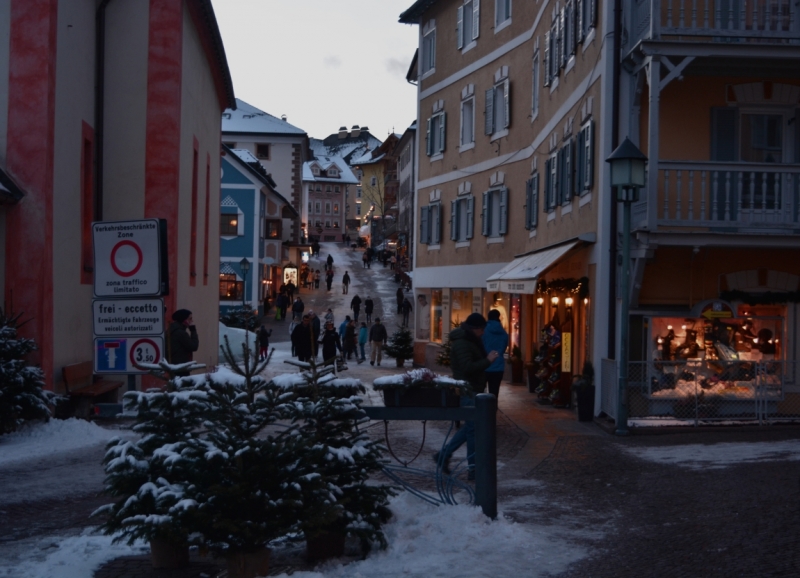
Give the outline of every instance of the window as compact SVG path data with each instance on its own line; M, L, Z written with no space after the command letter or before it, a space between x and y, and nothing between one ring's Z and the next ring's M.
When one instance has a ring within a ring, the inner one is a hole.
M330 215L331 213L331 202L329 201L328 200L325 204L325 213L326 215Z
M483 193L482 234L487 237L499 237L505 235L507 231L508 205L508 192L507 188L504 188L487 191Z
M357 203L356 206L356 214L357 216L361 216L361 203Z
M238 280L236 274L220 274L219 300L226 300L242 302L244 283Z
M559 203L558 195L559 181L559 155L555 154L545 161L545 211L552 212Z
M270 160L270 144L256 144L256 157L259 159Z
M220 236L237 236L239 228L239 219L237 214L221 214L220 227Z
M461 102L461 127L460 144L462 147L469 144L474 143L475 139L474 128L474 105L475 99L473 97Z
M331 229L331 222L330 220L326 220L325 223L325 228Z
M313 166L311 170L313 175L315 176L319 176L320 174L320 172L319 167L315 166Z
M538 224L539 198L539 174L535 173L526 183L525 227L528 230L532 230L536 228Z
M457 45L459 49L469 48L473 47L471 43L477 39L479 35L479 16L480 4L479 0L465 0L462 6L459 6L457 10Z
M308 203L308 215L313 214L313 203L314 202L310 201Z
M511 0L495 0L495 25L496 27L510 20L511 16Z
M330 168L327 172L327 176L332 178L336 178L340 175L338 169L334 168Z
M597 0L573 0L575 3L575 20L576 42L581 43L585 40L590 31L596 26L597 14Z
M497 84L486 92L485 115L485 134L492 135L508 128L510 124L510 83L508 77Z
M446 116L444 112L439 112L428 119L427 123L426 144L426 152L427 156L433 156L444 151L445 147Z
M433 203L427 206L421 207L420 222L420 244L439 245L441 241L441 203Z
M429 28L426 32L424 28L423 30L421 65L421 71L423 75L434 70L435 66L435 55L436 33L435 27L430 26L430 24L425 27Z
M539 98L540 76L540 57L538 49L534 54L532 69L532 120L537 118L539 109Z
M575 141L575 185L573 189L576 194L582 195L589 191L593 185L594 155L594 121L590 120L580 130Z
M333 227L334 229L338 229L340 228L340 224L339 221L333 221Z
M458 242L462 242L467 241L473 238L474 220L474 196L470 195L461 197L451 201L451 217L450 221L451 231L451 240Z
M333 214L335 215L339 215L340 206L339 203L334 203L333 206Z
M325 192L329 193L332 192L332 187L329 183L325 188Z
M281 239L281 220L266 220L265 223L266 237L270 239Z
M362 197L362 187L360 186L359 185L356 189L356 197L357 199L361 199Z
M356 176L359 181L360 182L363 177L363 171L359 169L356 172Z
M340 193L340 187L339 185L335 185L334 188L334 192L336 193Z
M376 176L372 176L370 181L370 185L374 187L375 186L377 186L377 178Z

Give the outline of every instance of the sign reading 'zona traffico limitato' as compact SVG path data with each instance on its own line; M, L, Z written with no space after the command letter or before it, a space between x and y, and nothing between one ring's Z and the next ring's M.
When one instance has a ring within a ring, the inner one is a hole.
M94 293L96 297L135 297L160 295L162 291L161 283L160 244L160 225L156 218L135 221L99 222L92 224L94 253Z

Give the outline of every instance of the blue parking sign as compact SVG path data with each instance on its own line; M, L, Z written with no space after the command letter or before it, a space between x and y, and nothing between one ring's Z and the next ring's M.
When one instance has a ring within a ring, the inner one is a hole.
M123 338L116 338L114 339L96 339L95 364L95 372L122 373L127 372L127 339Z

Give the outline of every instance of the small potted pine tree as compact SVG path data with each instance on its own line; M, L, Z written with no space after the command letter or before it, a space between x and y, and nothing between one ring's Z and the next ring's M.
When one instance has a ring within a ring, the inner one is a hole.
M413 337L411 331L405 327L400 327L397 332L392 334L387 345L384 349L385 353L390 357L395 358L397 367L403 367L406 359L413 359L414 350L413 347Z

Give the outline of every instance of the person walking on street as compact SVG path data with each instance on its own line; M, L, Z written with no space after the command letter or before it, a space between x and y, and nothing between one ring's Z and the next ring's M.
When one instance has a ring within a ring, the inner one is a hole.
M266 326L263 323L260 327L258 334L259 350L259 360L264 360L267 356L269 345L269 337L271 336L272 330L267 330Z
M341 339L344 339L344 335L346 328L347 325L351 319L349 315L345 317L345 320L339 325L338 332Z
M401 307L402 315L403 315L402 324L403 327L408 327L409 321L409 315L413 309L412 305L410 301L407 297L404 297Z
M167 354L167 359L170 364L180 364L189 362L193 360L193 353L199 349L199 339L197 331L193 321L192 312L186 309L178 309L172 315L173 322L169 325L167 343L168 347ZM190 375L187 369L186 371L176 372L176 376L182 377Z
M487 323L480 313L471 313L460 327L450 332L449 337L451 349L450 358L452 374L454 379L466 381L469 387L468 395L461 395L461 407L473 407L475 403L475 396L485 389L485 372L498 357L498 352L493 350L487 354L481 338ZM453 453L466 442L467 446L468 480L475 480L475 428L474 421L467 421L440 452L435 453L432 459L442 466L442 471L446 474L450 474L449 461Z
M365 346L368 340L368 335L369 331L365 322L362 322L359 329L358 338L358 342L360 353L360 357L358 360L358 364L362 363L366 360L365 351Z
M299 321L302 317L304 309L304 304L298 295L295 300L292 306L293 319Z
M325 323L331 322L329 323L334 324L334 315L331 308L328 308L324 316L324 319Z
M360 311L361 300L357 293L351 300L350 307L354 314L354 320L357 324L358 320Z
M342 345L338 333L336 332L332 323L326 323L324 332L319 342L322 344L322 357L324 365L329 365L334 363L337 356L337 351L342 352Z
M320 335L321 329L321 323L320 319L313 311L309 311L309 315L311 319L311 324L313 339L313 355L316 360L318 353L318 343Z
M288 300L287 296L283 293L279 293L276 299L275 306L276 304L276 320L285 321L286 316L286 312L288 305Z
M395 255L392 255L390 259L390 268L391 270L395 270L396 269L397 259Z
M289 281L286 285L287 294L289 299L292 300L293 297L296 290L297 289L295 284L291 281Z
M374 365L377 360L377 366L380 366L382 358L382 347L386 344L388 337L385 326L380 323L380 319L376 317L374 323L369 332L369 337L371 349L370 365Z
M346 270L345 272L342 281L343 290L343 294L348 294L349 288L349 287L351 280L348 272Z
M371 323L371 319L374 307L374 302L369 295L365 301L364 301L366 320L367 323Z
M291 340L294 352L300 362L306 362L310 360L313 354L315 341L312 330L310 313L302 316L302 322L297 324L291 334Z
M396 294L397 313L399 314L402 313L402 307L403 301L405 297L402 287L398 287Z
M330 292L334 276L333 270L332 269L328 269L326 273L326 281L327 291Z
M314 274L314 287L315 289L319 289L320 282L321 278L321 273L319 269L317 269Z
M368 262L368 257L366 252L362 254L362 268L367 268Z
M326 265L327 270L331 270L332 272L333 266L333 262L334 262L333 258L331 254L329 254L326 260Z
M344 338L342 342L343 353L349 361L351 358L353 353L355 353L356 341L356 330L354 321L350 320L347 324L345 329Z
M509 340L508 334L504 329L500 321L500 311L493 309L488 312L488 320L482 336L485 351L497 351L499 355L485 372L485 378L488 385L488 392L499 399L499 391L505 367L504 354L508 346Z

